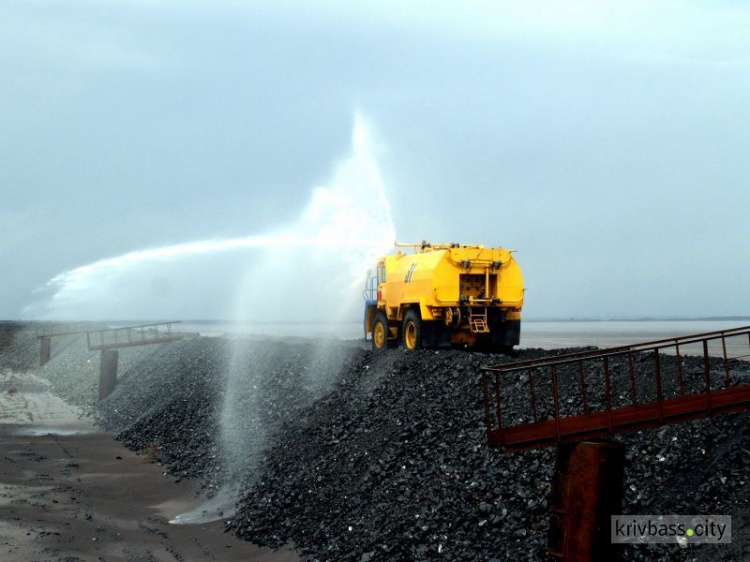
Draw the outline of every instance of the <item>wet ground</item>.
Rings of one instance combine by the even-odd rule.
[[[193,561],[200,560],[285,562],[299,559],[291,550],[270,551],[239,540],[225,530],[224,521],[194,525],[170,525],[169,520],[201,506],[205,500],[196,494],[196,483],[176,480],[166,474],[160,465],[147,462],[98,429],[76,409],[49,393],[46,382],[30,374],[6,373],[0,375],[0,543],[0,560],[27,561]]]

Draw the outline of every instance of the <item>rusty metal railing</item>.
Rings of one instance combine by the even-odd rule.
[[[45,338],[77,334],[81,334],[92,329],[93,325],[91,322],[77,322],[75,323],[67,323],[45,324],[36,325],[35,328],[36,338]]]
[[[482,385],[487,435],[489,445],[513,450],[545,446],[637,430],[725,413],[750,409],[750,386],[732,377],[733,361],[750,357],[750,326],[657,340],[635,344],[482,368]]]
[[[115,349],[175,341],[183,338],[185,335],[172,332],[172,325],[180,322],[163,322],[157,323],[106,329],[86,332],[88,349],[92,351],[96,350]]]

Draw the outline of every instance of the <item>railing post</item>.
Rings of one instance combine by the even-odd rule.
[[[608,422],[610,434],[613,430],[612,408],[611,389],[608,357],[605,356],[604,359],[605,381],[606,405],[608,413]]]
[[[709,415],[711,414],[712,406],[711,391],[710,368],[709,364],[708,347],[708,342],[704,338],[703,342],[704,364],[704,370],[705,382],[707,401],[707,410]]]
[[[585,379],[584,369],[583,364],[583,360],[579,360],[579,375],[581,386],[582,396],[584,409],[584,413],[587,414],[589,413],[588,397],[586,388]]]
[[[492,428],[490,416],[489,397],[487,378],[487,371],[482,371],[482,386],[484,403],[485,417],[485,422],[488,439]]]
[[[556,369],[553,364],[551,367],[551,374],[553,391],[554,403],[555,428],[556,432],[556,436],[558,443],[560,440],[560,429],[559,408],[558,389],[558,385]]]
[[[500,385],[499,374],[495,372],[495,387],[496,407],[496,411],[498,423],[498,427],[502,433],[503,431],[503,427],[501,413],[501,400]]]
[[[633,400],[633,404],[636,405],[638,404],[638,397],[634,367],[632,352],[628,350],[628,357],[629,367],[631,382],[631,387]]]
[[[657,397],[659,409],[659,419],[660,425],[663,424],[664,415],[663,412],[663,403],[662,384],[660,366],[660,361],[659,352],[658,348],[654,350],[655,372]]]
[[[725,373],[725,383],[727,387],[731,386],[731,380],[729,371],[728,366],[727,356],[726,343],[724,334],[722,334],[721,339],[722,343],[723,357],[723,361]]]
[[[680,352],[679,344],[676,339],[675,349],[676,347],[676,353],[678,365],[678,378],[680,393],[681,397],[685,395],[684,384],[683,371],[683,367],[682,358]]]

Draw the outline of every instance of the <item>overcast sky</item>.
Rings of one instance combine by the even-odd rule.
[[[609,318],[747,315],[749,275],[750,147],[750,6],[742,2],[597,2],[485,1],[275,2],[158,0],[84,1],[4,0],[0,5],[0,264],[0,318],[76,315],[44,304],[51,292],[34,293],[60,273],[129,252],[191,242],[258,235],[298,223],[310,207],[315,187],[328,186],[351,153],[355,114],[364,115],[378,142],[377,159],[398,240],[475,243],[513,248],[526,276],[526,318]],[[140,309],[107,289],[94,293],[82,316],[138,317],[227,318],[234,300],[221,297],[240,288],[238,264],[258,259],[252,252],[234,251],[223,257],[188,257],[141,279],[130,276],[128,286],[145,287]],[[294,268],[277,274],[304,279]]]

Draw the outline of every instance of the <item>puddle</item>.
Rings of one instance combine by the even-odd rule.
[[[169,521],[170,524],[183,525],[208,523],[224,519],[230,518],[236,513],[236,503],[239,497],[239,489],[235,486],[225,486],[219,490],[215,496],[194,509],[190,511],[178,515]]]

